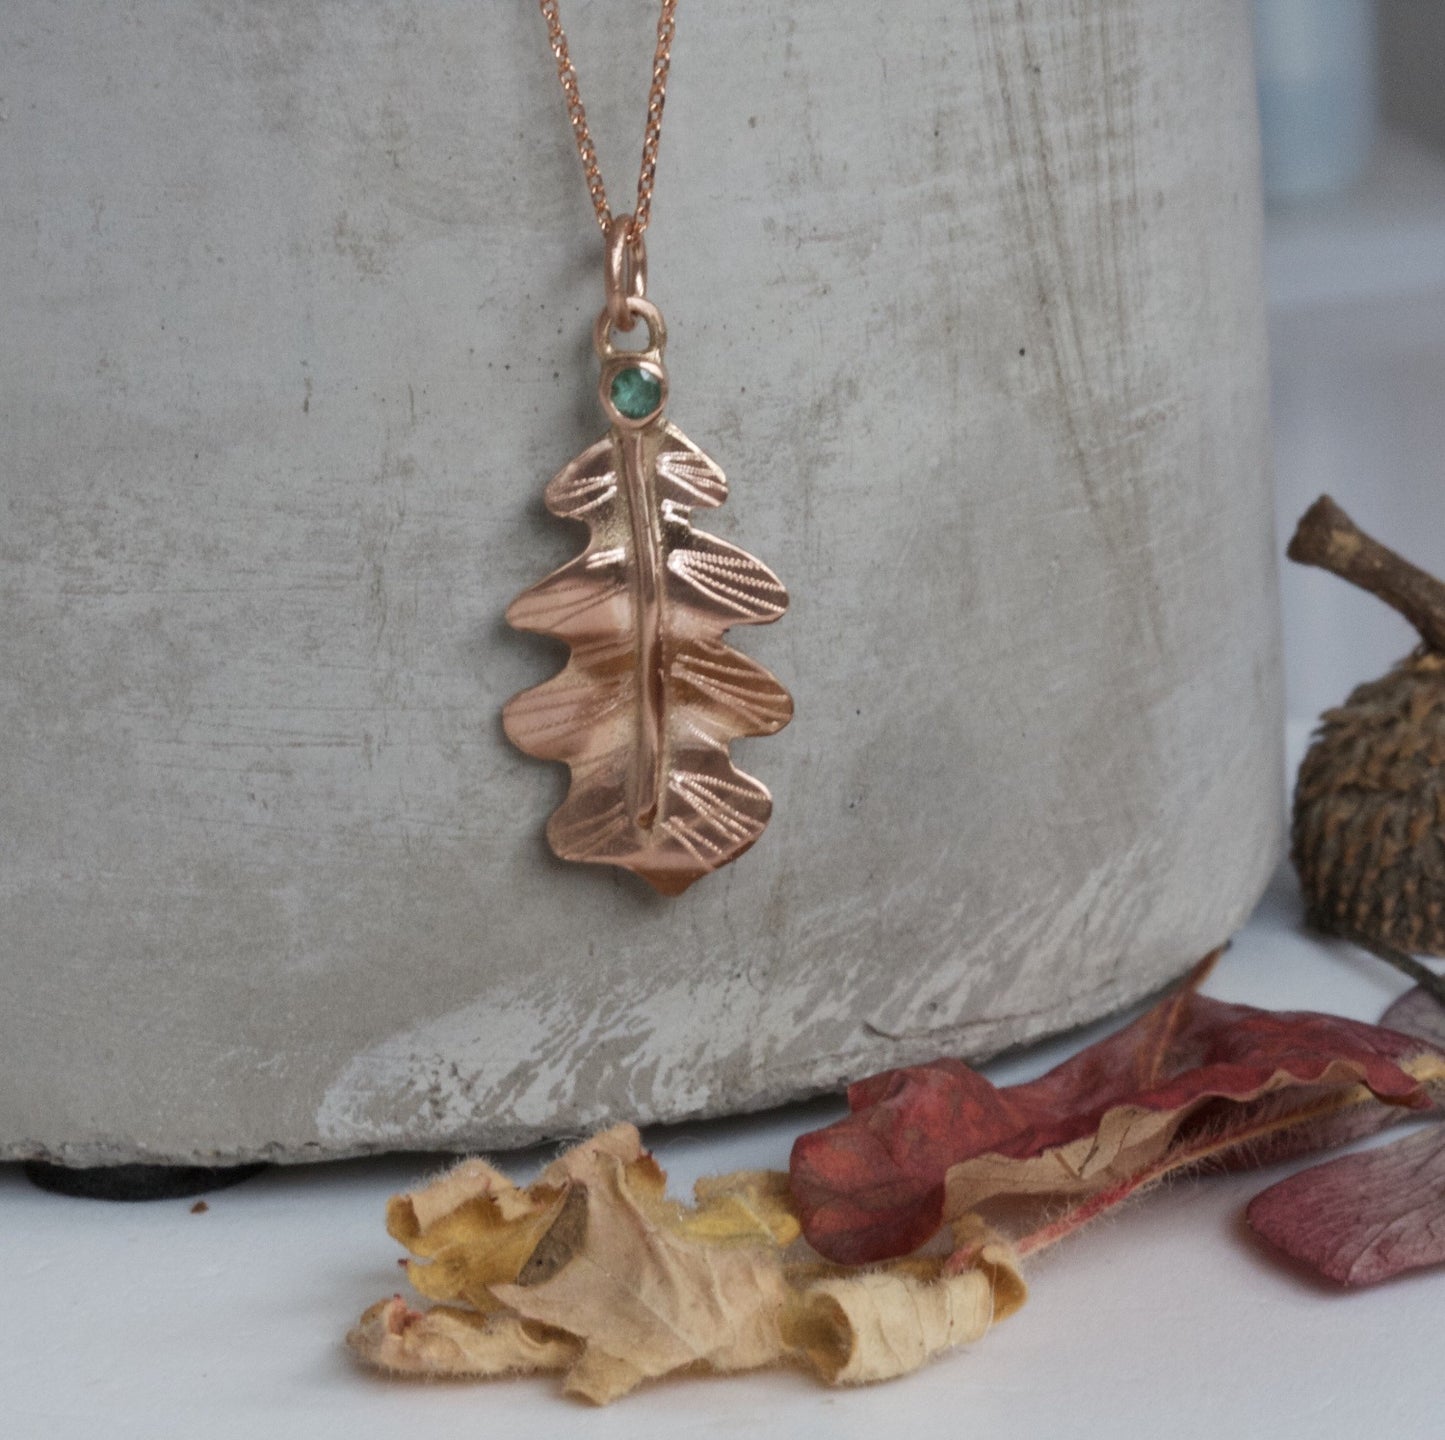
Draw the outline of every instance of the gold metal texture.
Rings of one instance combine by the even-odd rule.
[[[601,310],[593,335],[601,366],[600,396],[612,423],[609,433],[563,468],[545,489],[545,504],[554,515],[587,523],[591,537],[583,553],[516,598],[506,615],[513,627],[562,639],[572,650],[567,666],[553,678],[513,697],[503,710],[504,727],[511,741],[530,756],[567,763],[572,773],[569,792],[546,826],[550,846],[563,860],[621,865],[671,896],[745,852],[760,836],[772,812],[767,787],[733,766],[728,747],[736,737],[772,735],[792,718],[792,698],[771,672],[722,641],[732,625],[771,623],[783,614],[789,599],[778,577],[751,554],[691,525],[691,510],[721,506],[728,490],[721,469],[665,417],[666,381],[663,317],[647,300],[629,295],[627,309],[649,329],[646,349],[620,350],[612,344],[609,307]],[[636,367],[659,381],[661,398],[651,415],[630,419],[612,403],[611,383],[620,371]]]
[[[584,175],[600,229],[607,235],[613,219],[567,39],[560,17],[557,0],[539,0],[539,7],[545,22]],[[662,0],[657,29],[636,201],[630,223],[631,238],[639,238],[647,228],[650,218],[675,23],[676,0]]]
[[[635,322],[627,300],[645,298],[647,274],[647,255],[644,235],[632,229],[633,216],[617,216],[610,221],[606,229],[605,289],[607,312],[612,327],[623,332],[631,332]]]

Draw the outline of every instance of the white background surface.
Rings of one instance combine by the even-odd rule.
[[[275,1171],[209,1197],[209,1212],[193,1216],[187,1200],[122,1206],[52,1196],[30,1189],[14,1166],[1,1169],[0,1433],[8,1437],[180,1437],[351,1440],[399,1436],[699,1436],[743,1434],[835,1440],[867,1436],[1137,1437],[1144,1439],[1433,1437],[1440,1428],[1439,1343],[1445,1276],[1429,1272],[1356,1294],[1338,1293],[1273,1260],[1241,1227],[1244,1203],[1285,1169],[1171,1184],[1030,1263],[1031,1302],[982,1341],[900,1381],[866,1390],[830,1392],[799,1372],[661,1382],[601,1412],[562,1398],[550,1378],[472,1385],[387,1382],[357,1371],[341,1348],[341,1334],[366,1305],[404,1285],[381,1220],[387,1194],[415,1183],[428,1164],[416,1157]],[[1273,1007],[1308,1006],[1373,1019],[1402,986],[1378,963],[1300,935],[1292,885],[1281,882],[1206,988],[1215,995]],[[678,1191],[709,1170],[785,1163],[793,1134],[827,1120],[838,1107],[812,1105],[757,1119],[659,1131],[650,1136]],[[1069,1047],[1054,1045],[990,1069],[996,1079],[1019,1080],[1055,1062]]]
[[[1339,1293],[1274,1260],[1241,1226],[1246,1200],[1289,1168],[1172,1184],[1030,1263],[1031,1303],[982,1342],[900,1382],[864,1391],[829,1392],[799,1372],[664,1382],[601,1412],[561,1399],[551,1378],[467,1386],[384,1382],[356,1370],[340,1339],[365,1305],[405,1285],[382,1223],[385,1199],[441,1162],[405,1157],[271,1172],[209,1198],[209,1211],[194,1216],[187,1200],[125,1206],[56,1197],[29,1188],[18,1167],[0,1167],[0,1429],[2,1440],[342,1437],[507,1435],[684,1436],[739,1433],[839,1440],[854,1436],[1174,1437],[1425,1437],[1442,1433],[1440,1355],[1445,1273],[1419,1274],[1361,1294]],[[1440,573],[1445,560],[1445,166],[1397,144],[1370,186],[1352,201],[1276,222],[1270,237],[1281,538],[1315,494],[1326,489],[1384,540]],[[1229,1000],[1375,1019],[1405,983],[1370,958],[1302,933],[1292,877],[1285,871],[1206,989]],[[1329,577],[1288,569],[1282,578],[1294,754],[1314,714],[1409,649],[1409,631],[1380,605]],[[842,1111],[831,1101],[748,1119],[656,1131],[649,1137],[682,1193],[699,1174],[743,1166],[785,1166],[792,1137]],[[987,1068],[1007,1083],[1038,1073],[1111,1024]],[[520,1174],[538,1163],[535,1155],[511,1157]]]

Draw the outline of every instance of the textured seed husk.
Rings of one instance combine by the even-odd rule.
[[[1423,646],[1385,676],[1357,687],[1343,706],[1327,711],[1300,769],[1295,798],[1292,853],[1314,925],[1326,930],[1355,935],[1410,953],[1445,956],[1445,656]]]
[[[1445,955],[1445,585],[1365,534],[1331,498],[1323,495],[1303,516],[1287,551],[1291,559],[1325,569],[1376,595],[1404,615],[1420,633],[1422,645],[1385,676],[1357,687],[1341,707],[1326,712],[1300,770],[1294,800],[1292,852],[1313,925],[1372,945],[1410,954]]]

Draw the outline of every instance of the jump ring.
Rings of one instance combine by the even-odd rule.
[[[659,357],[666,344],[666,330],[662,315],[655,305],[645,299],[629,296],[625,301],[630,323],[642,318],[648,329],[648,343],[645,349],[636,353],[640,355],[653,355]],[[599,311],[594,327],[593,339],[596,352],[601,360],[608,361],[628,352],[618,351],[611,343],[611,333],[616,327],[609,307],[605,306]]]
[[[612,327],[620,332],[630,332],[635,322],[628,300],[642,300],[645,296],[647,272],[646,248],[642,233],[634,231],[634,216],[618,215],[611,220],[606,229],[606,304]]]

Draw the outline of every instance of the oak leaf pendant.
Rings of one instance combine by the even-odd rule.
[[[511,698],[502,712],[506,734],[524,753],[570,766],[571,788],[546,825],[550,846],[562,859],[628,868],[670,896],[741,855],[760,837],[773,806],[766,786],[733,765],[728,748],[733,738],[774,734],[792,718],[792,697],[770,672],[722,640],[732,625],[771,623],[784,613],[788,595],[777,577],[754,556],[691,525],[691,510],[723,504],[727,485],[720,468],[665,418],[664,328],[659,312],[645,299],[630,297],[627,309],[649,327],[647,348],[623,351],[612,345],[609,312],[603,309],[593,336],[602,364],[600,395],[613,426],[607,435],[565,466],[545,488],[545,504],[554,516],[586,522],[591,536],[584,552],[517,597],[506,613],[512,627],[558,638],[570,646],[570,661],[556,676]]]

